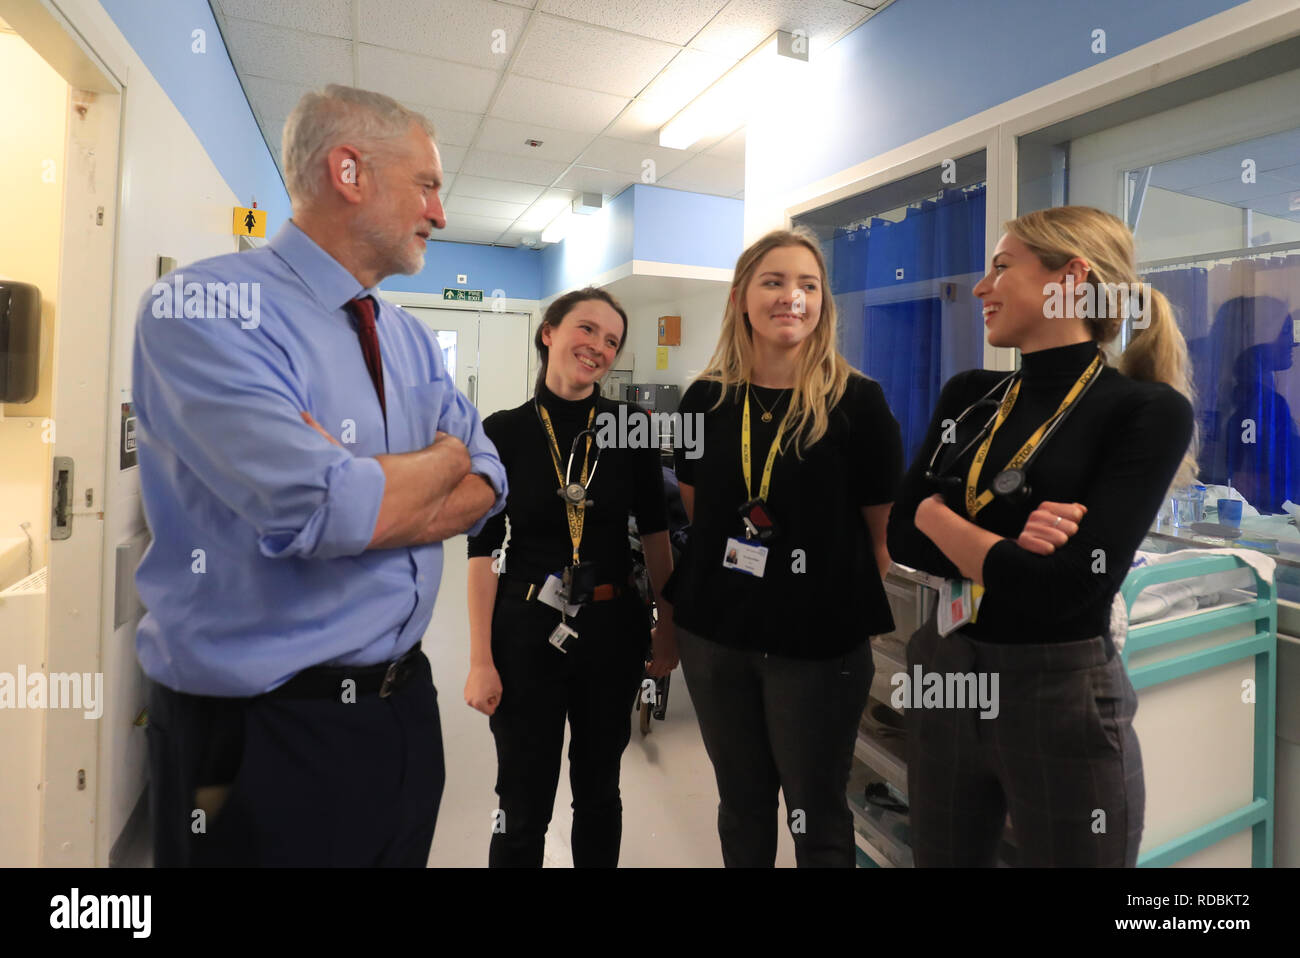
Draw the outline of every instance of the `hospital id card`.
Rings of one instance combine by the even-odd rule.
[[[939,634],[944,637],[971,620],[974,613],[974,602],[971,579],[947,579],[940,591],[937,609],[937,625]]]
[[[724,550],[723,567],[746,573],[760,578],[764,575],[768,549],[758,544],[729,537]]]
[[[562,582],[558,575],[550,574],[537,596],[537,600],[557,610],[561,611],[568,617],[576,616],[582,606],[564,602]]]

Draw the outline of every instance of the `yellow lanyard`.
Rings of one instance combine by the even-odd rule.
[[[749,399],[749,384],[747,383],[743,417],[741,443],[742,447],[742,463],[747,493],[750,499],[754,498],[752,483],[751,454],[751,433]],[[788,408],[786,415],[782,417],[775,436],[769,449],[761,479],[758,498],[766,502],[770,486],[772,473],[785,423],[789,413]]]
[[[585,505],[576,505],[566,501],[565,505],[573,551],[573,565],[579,565],[579,548],[582,538],[585,515]],[[546,408],[539,403],[539,408],[549,439],[551,455],[561,490],[565,487],[566,477],[562,469],[558,441]],[[588,480],[588,460],[593,436],[588,435],[585,450],[580,482],[585,487]],[[586,428],[590,429],[594,419],[595,409],[594,404],[589,414]]]
[[[1021,382],[1019,378],[1000,405],[993,428],[979,448],[971,464],[966,483],[965,508],[971,519],[994,498],[992,491],[987,489],[977,497],[975,491],[980,473],[995,434],[1009,414],[1017,398]],[[1102,363],[1100,352],[1076,381],[1054,414],[1038,427],[1007,465],[1006,469],[1017,469],[1027,460],[1037,446],[1046,430],[1077,398],[1093,377],[1099,373]]]

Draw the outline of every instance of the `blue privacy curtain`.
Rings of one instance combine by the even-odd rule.
[[[1294,326],[1291,303],[1300,302],[1300,255],[1243,260],[1227,264],[1151,272],[1142,277],[1169,298],[1187,342],[1196,396],[1195,408],[1201,443],[1198,458],[1201,482],[1231,485],[1262,513],[1281,513],[1283,501],[1300,502],[1300,433],[1288,395],[1297,377]],[[1270,290],[1271,295],[1254,295],[1256,289]]]
[[[861,324],[860,335],[845,335],[846,342],[862,343],[845,356],[857,369],[880,383],[895,417],[900,424],[905,452],[909,462],[916,456],[944,381],[957,371],[982,364],[982,328],[951,329],[954,302],[937,281],[965,277],[959,296],[969,299],[970,275],[983,273],[985,213],[985,186],[943,191],[939,198],[912,205],[899,223],[877,218],[856,229],[838,229],[832,241],[832,289],[839,301],[860,304],[841,314],[841,324]],[[888,294],[889,288],[923,283],[920,296],[900,301]],[[968,317],[973,303],[962,302],[959,316]],[[948,306],[949,329],[943,321]]]

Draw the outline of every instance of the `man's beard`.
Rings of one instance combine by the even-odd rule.
[[[415,231],[404,231],[399,227],[386,226],[374,213],[366,212],[359,218],[355,228],[362,243],[372,251],[373,262],[383,277],[395,274],[413,275],[423,270],[425,255],[424,250],[415,251],[410,243]]]

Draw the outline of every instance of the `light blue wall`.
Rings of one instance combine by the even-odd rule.
[[[458,288],[457,274],[466,274],[467,282],[463,288],[484,290],[486,300],[492,296],[494,290],[501,289],[506,298],[535,300],[541,298],[541,252],[525,247],[512,248],[434,241],[429,244],[423,271],[413,276],[394,275],[384,280],[381,285],[385,290],[440,293],[445,288]]]
[[[545,247],[541,253],[540,297],[545,298],[564,291],[585,286],[603,273],[629,262],[633,257],[635,188],[628,188],[619,194],[599,213],[575,216],[568,236],[563,242]]]
[[[812,87],[801,112],[806,122],[794,148],[770,172],[771,180],[758,185],[783,192],[822,179],[939,129],[1237,5],[1245,0],[1095,0],[1079,3],[1064,0],[898,0],[832,47],[814,68]],[[1105,30],[1106,54],[1092,53],[1092,32]],[[787,116],[773,121],[789,124]]]
[[[634,259],[732,269],[742,249],[744,205],[742,200],[717,196],[695,194],[637,183],[633,188],[635,195]]]
[[[218,170],[244,206],[255,196],[259,207],[268,211],[267,236],[271,237],[291,214],[288,196],[281,177],[245,97],[208,4],[202,0],[101,0],[102,5],[189,125]],[[198,28],[206,32],[206,53],[193,53],[192,32]]]

